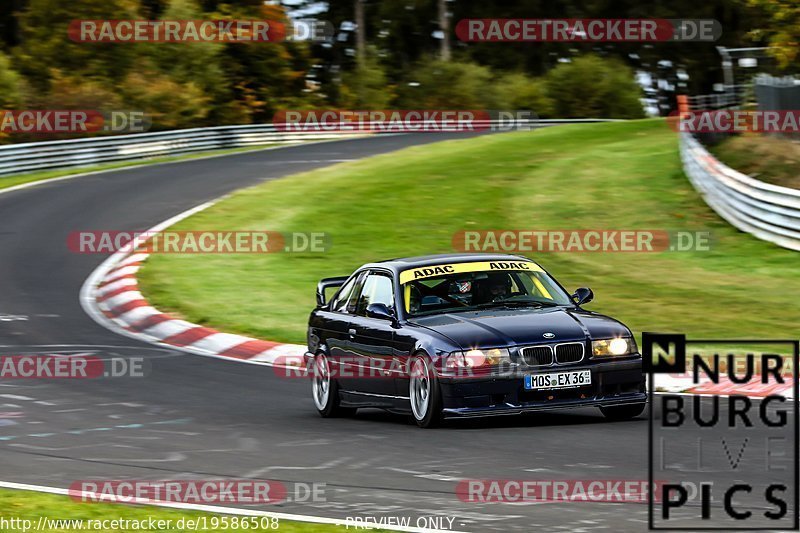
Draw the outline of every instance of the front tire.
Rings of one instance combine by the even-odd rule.
[[[315,356],[311,364],[312,396],[318,412],[323,418],[330,418],[354,415],[356,408],[347,408],[340,405],[339,389],[337,380],[331,376],[330,365],[328,360],[324,353],[320,353]]]
[[[638,404],[624,405],[620,406],[600,407],[601,412],[608,420],[617,421],[629,420],[641,414],[645,409],[647,403],[640,403]]]
[[[427,357],[420,355],[414,355],[410,362],[409,391],[409,397],[414,420],[419,427],[430,428],[438,426],[443,419],[441,392],[438,380]]]

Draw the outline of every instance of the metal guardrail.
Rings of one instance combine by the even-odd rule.
[[[744,102],[743,95],[732,93],[715,93],[703,95],[691,95],[687,96],[690,109],[694,111],[704,111],[721,109],[725,109],[738,106]]]
[[[701,193],[707,204],[729,223],[738,229],[785,248],[800,251],[800,190],[778,186],[762,182],[743,174],[724,165],[717,160],[695,139],[689,133],[680,133],[680,150],[685,172],[696,189]]]
[[[279,131],[271,124],[257,124],[255,125],[211,127],[160,132],[16,144],[0,146],[0,176],[28,172],[90,165],[222,149],[282,143],[341,138],[341,134],[320,132],[310,133],[292,133]]]
[[[253,125],[222,126],[125,135],[14,144],[0,146],[0,177],[9,175],[35,171],[60,169],[191,153],[252,146],[338,139],[359,134],[359,132],[295,132],[281,131],[272,124],[255,124]],[[606,119],[576,119],[572,120],[542,120],[520,121],[522,125],[534,128],[570,123],[604,122]],[[474,126],[487,128],[498,121],[476,121]]]

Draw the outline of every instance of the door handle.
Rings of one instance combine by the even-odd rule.
[[[351,327],[348,331],[348,333],[351,338],[355,336],[356,334],[356,330],[352,328]]]

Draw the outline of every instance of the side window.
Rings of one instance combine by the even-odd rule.
[[[376,303],[383,303],[390,309],[394,309],[394,295],[392,279],[387,274],[377,273],[371,273],[366,277],[359,297],[356,304],[355,313],[360,316],[365,316],[367,307],[371,304]]]
[[[335,298],[331,303],[330,310],[333,311],[347,313],[347,304],[353,294],[358,281],[364,275],[360,274],[353,277],[340,289]]]
[[[365,280],[367,276],[367,271],[362,271],[358,276],[352,292],[347,299],[345,312],[349,314],[355,314],[356,310],[357,302],[361,293]]]

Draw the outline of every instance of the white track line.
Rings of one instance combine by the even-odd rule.
[[[154,503],[148,502],[143,505],[191,511],[196,511],[231,515],[264,517],[295,521],[344,526],[356,527],[356,522],[347,523],[343,520],[323,517],[245,509],[198,504],[168,502]],[[78,496],[78,492],[61,488],[0,481],[0,488],[31,491],[70,496]],[[383,529],[419,533],[437,533],[445,530],[440,530],[397,525],[393,526],[374,525]],[[110,499],[109,503],[119,503],[113,501],[113,495],[109,496],[81,491],[80,495],[99,500]],[[451,533],[464,533],[459,531],[446,530]]]

